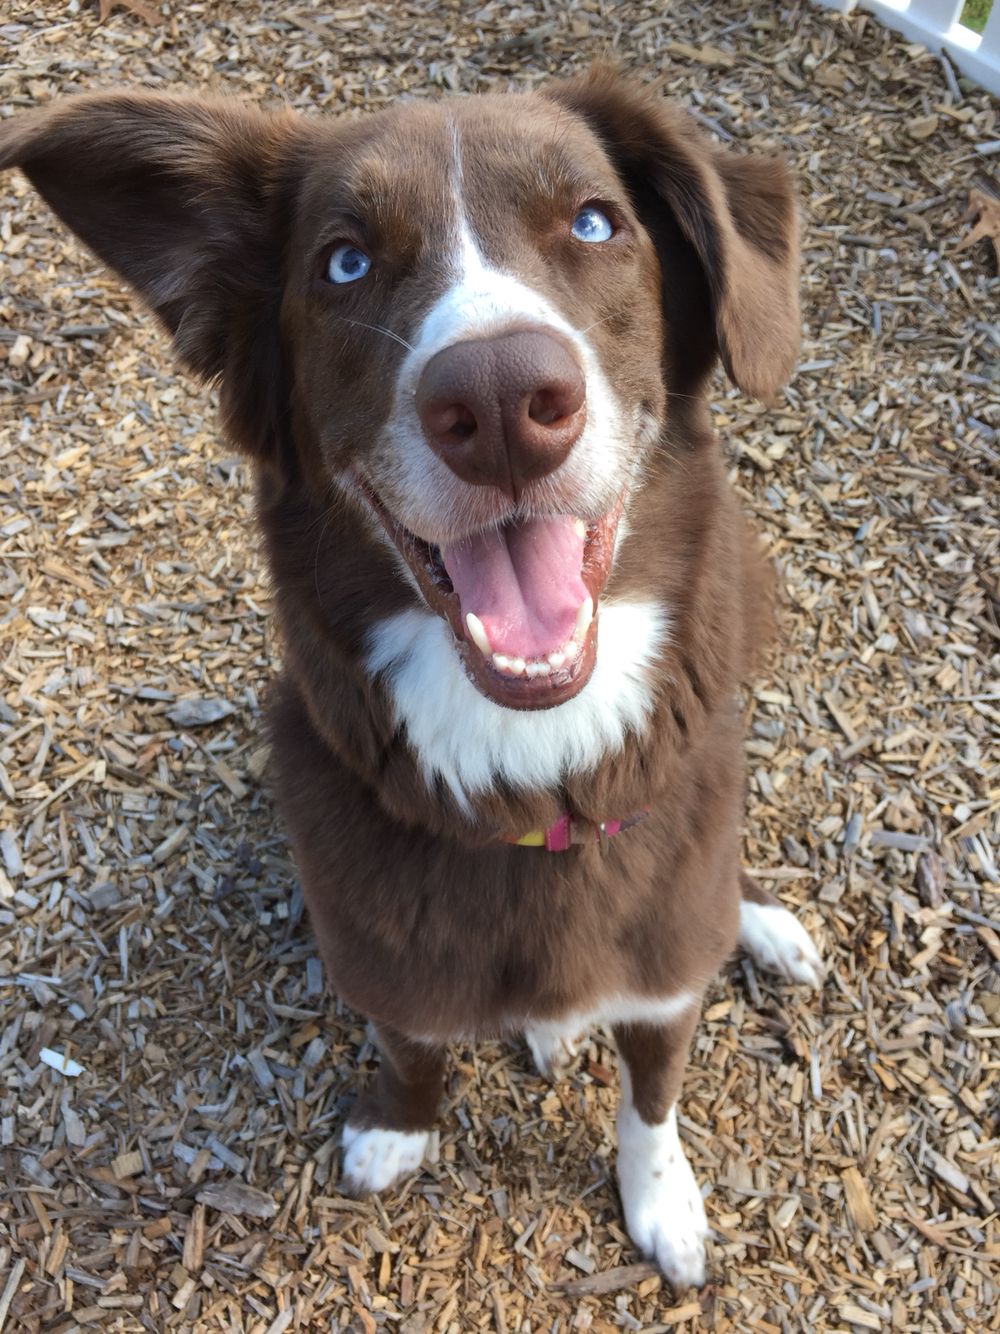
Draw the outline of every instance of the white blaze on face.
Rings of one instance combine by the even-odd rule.
[[[476,534],[496,533],[498,520],[505,520],[503,541],[514,558],[529,521],[579,515],[592,522],[611,511],[631,481],[649,438],[649,421],[642,413],[624,413],[585,330],[575,328],[552,301],[513,272],[504,272],[488,261],[468,221],[459,137],[453,130],[453,209],[448,287],[428,309],[401,364],[386,439],[378,453],[378,491],[395,518],[425,541],[446,547]],[[593,676],[576,695],[552,709],[524,712],[498,705],[472,683],[458,655],[450,626],[434,612],[412,609],[381,622],[370,632],[368,671],[383,680],[428,782],[443,781],[466,813],[473,798],[502,781],[520,789],[549,788],[571,774],[586,772],[624,746],[628,734],[642,732],[653,705],[652,668],[667,636],[667,612],[657,601],[599,603],[600,630]],[[572,348],[586,379],[586,419],[582,433],[561,466],[531,488],[530,507],[523,504],[515,517],[494,488],[473,486],[457,477],[427,443],[415,408],[420,375],[432,357],[455,343],[497,335],[527,325],[551,332]],[[493,669],[517,676],[560,669],[569,655],[560,630],[551,643],[538,633],[537,662],[493,651]],[[488,658],[487,606],[461,603],[462,624],[469,643]],[[545,610],[531,591],[543,588],[545,579],[534,578],[522,587],[533,610]],[[573,615],[592,617],[596,607],[583,588]],[[488,557],[488,541],[476,539],[475,558]],[[475,583],[462,572],[466,590],[477,596]],[[454,549],[445,566],[462,557]]]
[[[567,460],[550,476],[537,484],[537,504],[549,513],[585,514],[592,519],[609,509],[634,470],[642,422],[622,409],[585,330],[576,329],[547,297],[513,273],[500,270],[486,260],[465,212],[465,183],[457,127],[453,127],[452,197],[453,201],[452,246],[447,265],[452,282],[428,310],[399,369],[392,412],[387,427],[389,463],[396,517],[417,535],[432,543],[443,543],[460,529],[486,524],[483,490],[459,480],[426,443],[415,409],[415,395],[421,373],[431,358],[451,344],[487,337],[527,325],[559,335],[574,350],[585,376],[587,421]]]

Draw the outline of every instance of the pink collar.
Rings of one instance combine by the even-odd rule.
[[[565,852],[574,844],[597,842],[603,847],[606,840],[638,824],[648,816],[650,808],[643,808],[638,812],[621,820],[606,821],[596,825],[574,819],[569,812],[564,812],[554,823],[544,830],[534,830],[520,836],[505,836],[502,841],[517,846],[542,848],[548,852]]]

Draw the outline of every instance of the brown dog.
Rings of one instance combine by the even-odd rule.
[[[354,1190],[383,1188],[420,1164],[440,1096],[447,1044],[458,1037],[525,1031],[540,1068],[555,1074],[589,1023],[611,1024],[624,1062],[618,1174],[630,1235],[678,1283],[701,1282],[706,1224],[702,1199],[678,1139],[674,1108],[704,986],[739,938],[758,961],[800,981],[819,982],[819,958],[801,926],[738,871],[742,768],[736,692],[767,626],[767,583],[727,485],[703,393],[716,356],[747,393],[770,396],[792,370],[798,345],[796,205],[784,166],[719,152],[680,115],[615,73],[601,72],[536,93],[412,103],[360,120],[306,119],[228,104],[119,93],[68,100],[0,126],[0,167],[21,166],[53,208],[157,312],[190,370],[219,382],[225,430],[258,464],[258,501],[287,657],[272,716],[279,796],[330,977],[340,994],[376,1024],[382,1070],[345,1127],[345,1179]]]

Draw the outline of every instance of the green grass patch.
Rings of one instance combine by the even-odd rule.
[[[981,34],[985,26],[993,5],[993,0],[967,0],[960,14],[960,23],[965,26]]]

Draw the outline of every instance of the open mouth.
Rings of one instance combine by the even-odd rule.
[[[580,691],[591,675],[596,657],[600,597],[608,580],[622,503],[621,497],[608,514],[591,523],[568,513],[513,521],[474,533],[441,548],[427,543],[396,522],[369,485],[361,483],[362,493],[409,567],[428,606],[448,622],[467,673],[484,696],[513,709],[544,709],[564,703]]]

